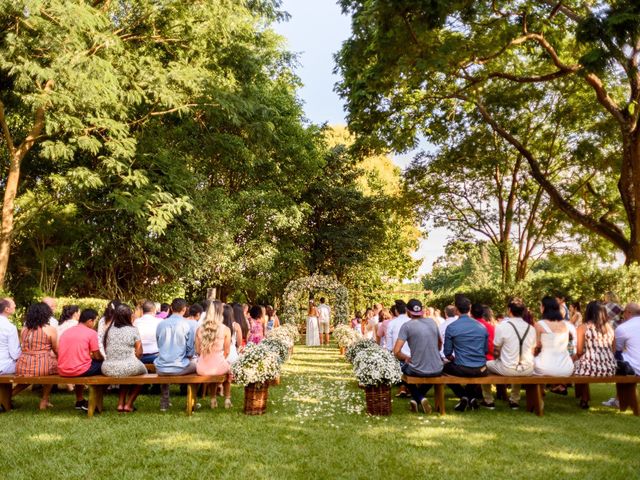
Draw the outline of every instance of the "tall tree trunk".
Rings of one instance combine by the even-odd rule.
[[[630,235],[628,248],[624,251],[627,265],[634,263],[640,263],[640,211],[640,162],[640,133],[636,127],[635,131],[628,133],[623,131],[623,164],[622,171],[618,187],[623,201],[629,224]]]

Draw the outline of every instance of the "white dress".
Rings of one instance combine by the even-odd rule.
[[[569,331],[557,333],[552,332],[544,320],[537,322],[541,325],[544,331],[541,335],[541,342],[542,346],[540,354],[534,360],[534,375],[565,376],[573,375],[574,365],[568,352],[567,347],[569,340]]]
[[[319,328],[318,319],[316,316],[310,316],[307,318],[306,335],[306,346],[320,346]]]
[[[234,330],[232,335],[229,353],[226,359],[229,364],[232,364],[236,362],[239,356],[237,351],[236,342],[237,341],[236,334],[235,330]]]

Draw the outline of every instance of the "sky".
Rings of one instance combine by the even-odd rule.
[[[348,38],[350,33],[350,19],[342,14],[335,0],[284,0],[282,8],[291,15],[290,21],[275,25],[275,30],[286,38],[289,50],[297,54],[299,64],[295,70],[304,85],[298,94],[303,101],[306,116],[311,122],[319,124],[327,122],[331,125],[346,125],[346,120],[342,101],[333,90],[335,84],[339,79],[339,75],[333,73],[335,65],[333,55],[340,49],[342,42]],[[422,241],[414,258],[422,260],[422,265],[418,273],[420,275],[430,271],[433,262],[444,253],[444,248],[449,232],[444,229],[433,229],[428,232],[428,238]],[[411,154],[393,156],[395,163],[402,168],[406,167],[412,158]]]

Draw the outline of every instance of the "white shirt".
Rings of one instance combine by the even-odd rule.
[[[533,349],[536,343],[536,337],[535,328],[526,323],[522,318],[516,317],[512,318],[506,318],[500,323],[495,328],[494,344],[495,348],[500,349],[499,359],[505,367],[515,370],[519,362],[519,340],[515,330],[508,322],[513,324],[523,340],[521,364],[527,369],[532,367],[534,362]],[[524,336],[527,329],[529,327],[526,337]]]
[[[145,314],[134,321],[134,326],[138,328],[142,344],[143,354],[153,354],[158,353],[158,348],[156,334],[157,326],[162,320],[150,314]]]
[[[386,342],[387,342],[386,346],[387,350],[392,351],[398,338],[399,333],[400,329],[406,322],[410,320],[406,314],[402,314],[389,322],[387,329]],[[403,354],[410,357],[411,353],[407,342],[405,342],[401,350]]]
[[[58,327],[59,322],[58,322],[56,318],[52,316],[49,320],[49,325],[54,327]]]
[[[324,304],[321,304],[317,307],[319,315],[318,316],[319,321],[325,323],[330,322],[331,308],[327,305],[323,303]]]
[[[620,324],[615,330],[616,351],[622,351],[623,359],[630,364],[636,373],[636,375],[640,374],[640,316],[636,316]]]
[[[57,331],[58,339],[69,329],[79,324],[78,320],[68,319],[61,326],[60,324],[56,327]]]
[[[442,357],[444,357],[444,341],[446,329],[449,325],[458,319],[458,318],[459,317],[455,316],[454,317],[450,317],[446,318],[443,322],[439,324],[439,328],[440,336],[442,340],[442,347],[440,351],[441,358]]]
[[[21,353],[20,343],[16,326],[11,323],[5,315],[0,315],[0,374],[11,374],[15,373],[15,364]]]

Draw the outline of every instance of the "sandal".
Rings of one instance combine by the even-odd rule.
[[[212,397],[210,405],[212,409],[214,409],[218,407],[217,399],[216,397]]]
[[[121,413],[125,412],[125,407],[120,405],[117,406],[117,410],[120,414]]]
[[[562,386],[557,386],[550,389],[550,392],[561,395],[566,396],[568,395],[568,391],[566,387]]]
[[[126,405],[123,409],[123,412],[126,413],[131,413],[137,411],[137,408],[134,406],[130,408],[127,408]]]
[[[228,409],[232,408],[233,404],[232,406],[231,399],[229,398],[225,398],[224,407],[226,409]]]

